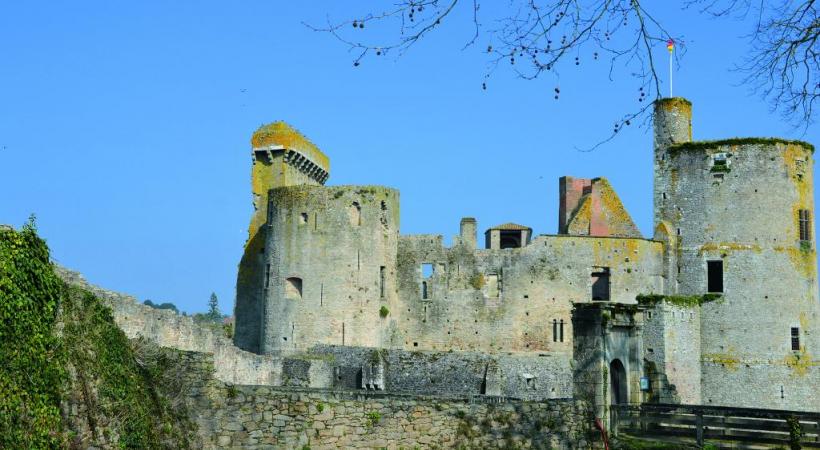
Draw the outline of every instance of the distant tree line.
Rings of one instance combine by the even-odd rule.
[[[194,322],[214,328],[220,328],[228,338],[232,338],[234,326],[230,315],[222,314],[219,308],[218,299],[216,293],[212,292],[208,301],[208,311],[204,313],[195,313],[191,315]],[[156,303],[149,299],[143,302],[144,305],[157,309],[171,310],[186,317],[187,313],[183,311],[181,312],[175,304],[168,302],[160,303]]]

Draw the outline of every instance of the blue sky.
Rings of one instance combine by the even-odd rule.
[[[83,272],[91,282],[157,302],[172,301],[187,312],[205,310],[210,292],[217,292],[223,311],[232,311],[236,272],[251,212],[249,137],[260,124],[285,119],[313,140],[331,158],[330,184],[381,184],[401,189],[401,233],[456,234],[461,216],[476,216],[480,230],[509,220],[534,227],[535,233],[556,233],[558,176],[608,176],[644,235],[651,235],[651,132],[633,125],[608,144],[590,153],[578,152],[606,135],[616,117],[636,106],[638,82],[622,71],[610,82],[605,61],[596,63],[585,55],[580,68],[564,67],[560,81],[551,76],[525,82],[503,67],[491,78],[487,91],[482,91],[486,42],[462,51],[471,31],[462,11],[441,29],[400,58],[369,59],[356,69],[345,47],[327,35],[310,31],[301,22],[323,24],[327,16],[344,19],[364,11],[332,1],[294,2],[270,1],[4,2],[0,9],[0,222],[20,226],[32,212],[58,263]],[[685,36],[689,50],[675,74],[675,93],[694,101],[694,138],[707,139],[736,136],[780,136],[820,143],[818,129],[795,130],[741,84],[742,76],[729,70],[744,57],[748,24],[708,18],[680,9],[677,2],[663,2],[657,13],[673,33]],[[554,86],[561,85],[561,100],[553,100]],[[665,47],[659,44],[656,55],[666,59]]]

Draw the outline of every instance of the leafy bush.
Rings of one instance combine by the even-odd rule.
[[[37,236],[33,216],[20,232],[9,229],[0,229],[0,344],[0,426],[0,448],[55,448],[63,445],[62,426],[59,407],[62,387],[67,377],[64,365],[64,355],[60,340],[51,332],[56,320],[64,285],[53,272],[49,259],[49,251],[44,241]]]

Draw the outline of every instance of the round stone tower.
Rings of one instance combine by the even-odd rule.
[[[299,185],[323,185],[329,176],[329,160],[316,146],[296,130],[284,122],[279,121],[260,127],[251,138],[252,153],[251,181],[253,208],[245,249],[239,265],[235,311],[235,325],[234,344],[243,349],[252,352],[260,352],[261,346],[264,293],[263,287],[265,262],[264,247],[268,229],[265,225],[268,215],[267,193],[271,188]]]
[[[820,401],[816,387],[820,382],[818,323],[819,310],[814,226],[813,173],[813,147],[806,143],[776,139],[736,139],[708,142],[691,142],[691,104],[683,99],[663,99],[655,104],[655,221],[676,238],[669,240],[675,247],[665,293],[701,297],[700,333],[702,404],[766,408],[815,410]]]
[[[365,346],[372,347],[382,346],[397,304],[396,263],[399,229],[399,192],[393,189],[375,186],[349,186],[325,187],[304,185],[271,189],[269,195],[266,242],[264,247],[265,275],[262,287],[264,295],[261,353],[284,353],[307,349],[316,344]]]

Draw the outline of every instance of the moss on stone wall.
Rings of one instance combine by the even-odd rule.
[[[800,146],[813,153],[815,149],[813,145],[804,141],[783,139],[779,138],[768,138],[753,137],[749,138],[732,138],[720,140],[706,141],[696,141],[688,142],[672,145],[669,149],[671,153],[686,151],[692,151],[709,150],[724,146],[761,145],[774,145],[779,144]]]
[[[666,295],[648,294],[635,296],[639,304],[649,306],[654,306],[661,302],[680,307],[689,308],[696,307],[706,303],[716,301],[723,297],[719,294],[708,293],[702,295],[684,296]]]

